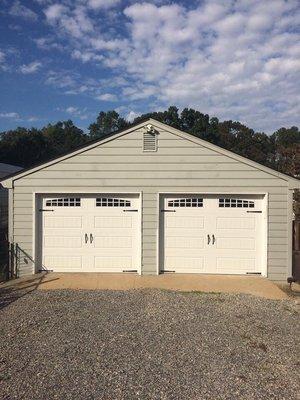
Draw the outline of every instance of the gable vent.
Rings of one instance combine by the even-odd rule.
[[[157,151],[157,136],[155,132],[144,132],[143,135],[143,151],[148,152],[153,152]]]

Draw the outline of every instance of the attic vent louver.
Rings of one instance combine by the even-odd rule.
[[[157,136],[155,132],[144,132],[143,135],[143,151],[148,152],[153,152],[157,151]]]

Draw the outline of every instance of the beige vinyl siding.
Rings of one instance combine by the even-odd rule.
[[[14,239],[27,255],[20,259],[20,274],[32,273],[33,242],[33,193],[38,192],[48,192],[73,191],[85,193],[101,193],[101,191],[122,192],[143,192],[142,257],[142,270],[144,274],[157,273],[158,192],[223,193],[238,192],[269,193],[268,211],[268,275],[270,279],[282,281],[287,278],[288,251],[287,247],[288,239],[287,185],[287,181],[200,145],[175,135],[161,128],[158,137],[158,152],[143,153],[142,130],[137,130],[109,141],[105,143],[30,174],[14,181]]]

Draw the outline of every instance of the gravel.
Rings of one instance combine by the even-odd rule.
[[[145,289],[128,291],[74,291],[70,290],[19,292],[1,292],[0,328],[1,332],[0,355],[0,399],[73,399],[113,399],[204,400],[299,399],[300,387],[299,309],[293,301],[272,301],[244,295],[184,293]]]

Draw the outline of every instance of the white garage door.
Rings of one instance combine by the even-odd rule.
[[[60,272],[76,271],[80,272],[118,272],[138,270],[140,266],[139,257],[140,242],[138,225],[139,217],[139,197],[132,195],[78,195],[46,196],[41,199],[42,207],[39,211],[41,217],[42,242],[41,246],[42,254],[42,264],[44,269]]]
[[[166,272],[193,273],[215,273],[232,274],[263,273],[263,250],[264,246],[263,237],[263,214],[262,210],[263,200],[262,196],[235,196],[225,195],[219,196],[199,195],[175,196],[164,196],[161,202],[161,225],[160,229],[161,243],[160,255],[161,259],[161,269]]]

